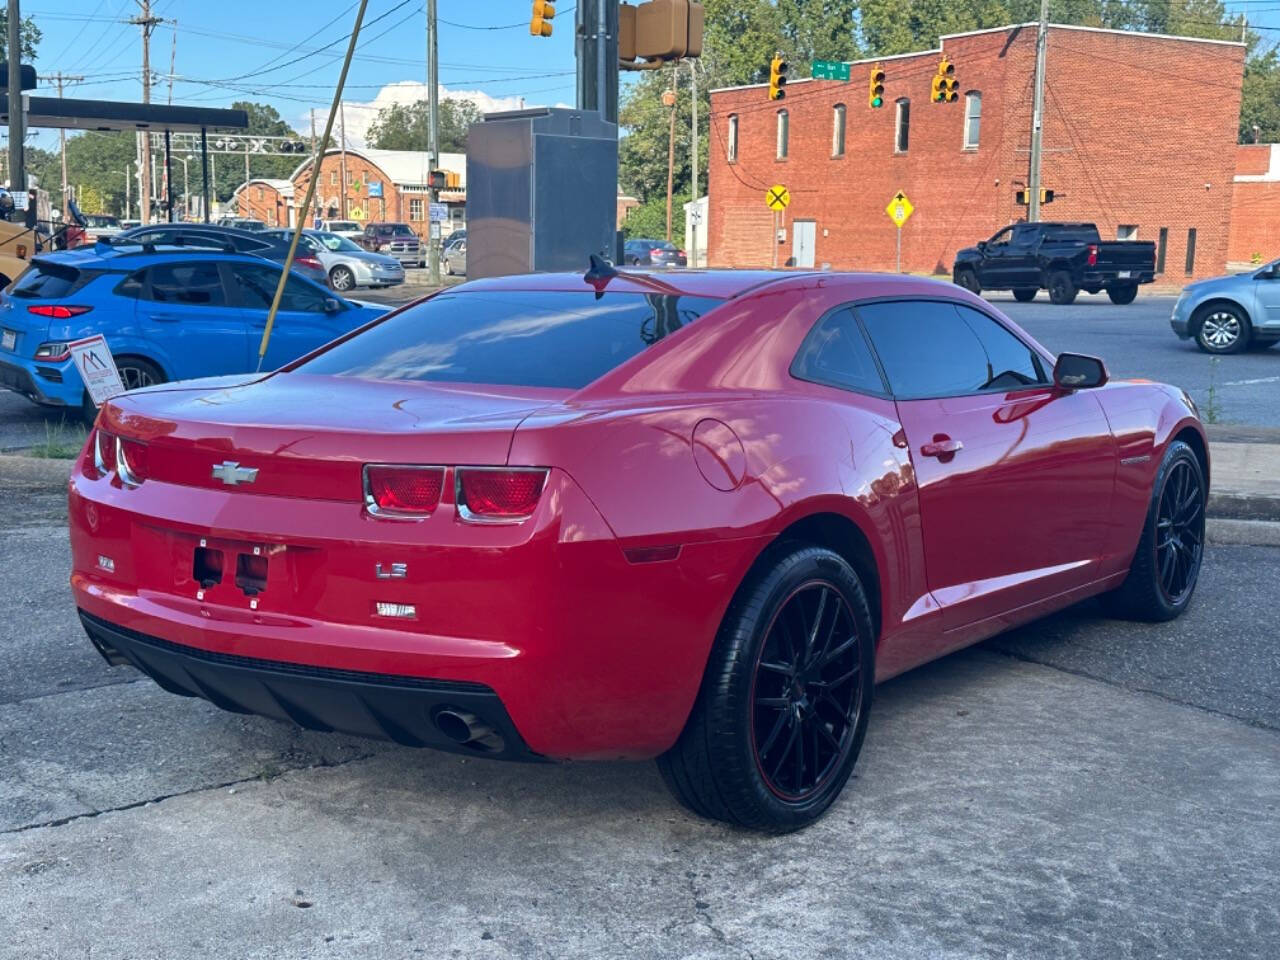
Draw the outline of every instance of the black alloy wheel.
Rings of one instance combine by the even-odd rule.
[[[1157,513],[1155,547],[1160,586],[1166,600],[1173,606],[1182,603],[1194,588],[1202,560],[1205,522],[1202,484],[1191,463],[1182,460],[1175,463],[1165,478]]]
[[[1191,602],[1203,563],[1206,522],[1205,513],[1208,491],[1202,464],[1189,444],[1180,439],[1169,443],[1156,474],[1146,520],[1127,576],[1121,586],[1101,599],[1110,612],[1119,617],[1156,622],[1172,620],[1184,612]]]
[[[969,268],[963,268],[955,271],[953,282],[964,289],[976,295],[981,293],[981,286],[975,271]]]
[[[1050,274],[1047,284],[1051,303],[1058,305],[1068,305],[1074,302],[1078,293],[1078,290],[1069,272],[1064,270],[1057,270]]]
[[[730,603],[708,660],[700,692],[679,739],[658,761],[664,780],[680,802],[699,815],[769,832],[798,830],[819,818],[839,795],[852,772],[866,732],[874,683],[875,632],[861,578],[843,557],[825,548],[792,541],[773,544],[758,560]]]
[[[816,793],[848,752],[861,707],[860,662],[858,654],[858,633],[850,608],[833,584],[814,580],[798,588],[779,609],[766,636],[756,666],[753,693],[752,743],[758,770],[771,790],[787,802],[803,801]]]

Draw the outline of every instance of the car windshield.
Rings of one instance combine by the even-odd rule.
[[[334,231],[359,231],[361,227],[353,221],[334,221],[329,223],[329,230]]]
[[[324,232],[310,235],[330,251],[339,252],[361,252],[362,248],[349,239],[333,233]]]
[[[502,291],[443,294],[394,316],[335,346],[296,368],[299,372],[378,379],[476,383],[538,387],[582,388],[671,333],[691,323],[722,302],[714,298],[636,293],[606,293],[598,298],[593,291]]]

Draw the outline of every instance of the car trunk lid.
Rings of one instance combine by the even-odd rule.
[[[505,465],[515,428],[531,413],[568,396],[567,390],[367,380],[351,377],[289,373],[273,375],[257,382],[219,389],[170,387],[119,397],[106,406],[101,426],[107,431],[146,443],[146,479],[194,487],[317,500],[360,501],[363,496],[362,469],[367,463]]]

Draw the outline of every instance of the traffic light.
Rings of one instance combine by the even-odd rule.
[[[881,64],[877,63],[870,71],[869,82],[869,107],[874,108],[879,108],[883,106],[884,100],[884,94],[885,72]]]
[[[446,189],[448,185],[448,177],[445,171],[437,170],[433,170],[428,172],[428,182],[427,184],[429,189],[439,190]]]
[[[635,64],[637,59],[659,63],[678,59],[700,57],[702,50],[705,19],[703,4],[694,0],[649,0],[638,5],[623,3],[619,5],[619,56],[621,69],[649,69]]]
[[[1040,193],[1040,200],[1041,204],[1047,204],[1052,202],[1054,198],[1054,191],[1050,189],[1041,188]]]
[[[771,101],[785,99],[785,88],[789,66],[785,59],[780,55],[776,55],[771,61],[770,68],[769,97]]]
[[[554,4],[545,0],[534,0],[532,7],[532,13],[530,25],[531,36],[550,37],[553,31],[552,21],[555,14]]]
[[[1015,201],[1017,205],[1028,206],[1030,193],[1027,189],[1015,191]],[[1053,189],[1045,188],[1040,188],[1040,201],[1041,205],[1053,202],[1055,194]]]
[[[938,64],[937,71],[932,81],[932,92],[931,99],[935,102],[954,102],[958,100],[958,82],[954,77],[954,65],[944,56]]]

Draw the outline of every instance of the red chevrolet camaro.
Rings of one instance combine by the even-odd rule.
[[[169,691],[307,726],[504,758],[658,758],[665,779],[682,802],[704,815],[767,830],[792,830],[820,816],[847,783],[866,731],[874,683],[1097,593],[1125,615],[1163,621],[1187,608],[1201,565],[1209,468],[1205,435],[1192,402],[1180,389],[1145,381],[1109,382],[1101,361],[1069,353],[1054,357],[984,301],[950,284],[898,276],[755,272],[619,273],[598,264],[589,273],[480,280],[413,303],[271,375],[166,384],[107,402],[69,481],[73,595],[91,640],[110,663],[131,663]]]

